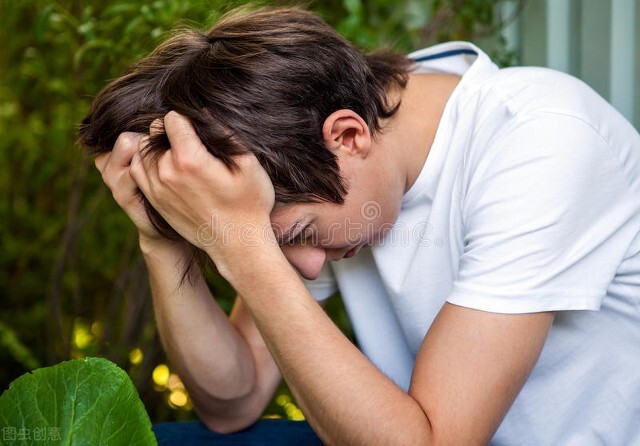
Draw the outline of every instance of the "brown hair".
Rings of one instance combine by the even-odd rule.
[[[233,156],[250,151],[254,153],[270,177],[275,189],[276,200],[283,203],[327,201],[342,204],[346,193],[335,155],[325,147],[322,135],[323,121],[334,111],[345,108],[353,110],[365,120],[374,136],[381,130],[381,120],[393,116],[400,105],[388,103],[387,94],[392,88],[405,88],[410,61],[403,56],[388,52],[362,53],[313,13],[295,8],[267,8],[253,11],[235,11],[225,16],[206,33],[194,29],[184,30],[170,38],[121,77],[112,82],[97,95],[79,130],[79,141],[95,155],[112,150],[118,135],[126,131],[148,133],[151,122],[174,109],[188,118],[208,151],[233,169]],[[178,240],[178,235],[145,199],[146,211],[161,235]],[[161,134],[151,139],[147,151],[155,154],[169,149],[168,138]]]

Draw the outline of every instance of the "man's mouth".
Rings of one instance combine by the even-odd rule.
[[[366,246],[366,244],[362,244],[354,247],[347,251],[342,258],[350,258],[356,255],[360,249],[364,246]]]

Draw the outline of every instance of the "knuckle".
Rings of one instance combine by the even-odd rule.
[[[106,160],[107,154],[101,154],[94,159],[94,164],[97,169],[97,170],[102,171],[106,162]]]
[[[164,117],[165,122],[167,120],[171,121],[172,120],[178,119],[180,116],[176,111],[172,110],[171,109]]]
[[[140,134],[131,132],[122,132],[118,137],[114,146],[114,150],[130,150],[138,148],[139,142],[142,136]]]
[[[130,175],[132,179],[135,179],[138,172],[137,172],[139,168],[139,163],[133,162],[132,162],[128,168],[129,175]]]
[[[183,153],[179,151],[172,151],[172,163],[175,167],[175,169],[184,173],[194,173],[198,169],[199,165],[196,158],[190,153]]]
[[[243,169],[249,170],[254,169],[259,165],[258,161],[256,157],[252,155],[243,155],[238,158],[237,161],[240,167]]]
[[[131,176],[138,175],[142,174],[145,170],[145,165],[143,160],[136,152],[132,158],[131,164],[129,166],[129,171],[131,175]]]
[[[141,179],[141,175],[139,171],[140,167],[137,165],[132,164],[129,169],[129,175],[131,179],[134,183],[136,183]]]
[[[102,179],[104,183],[109,189],[113,189],[113,186],[111,177],[105,172],[103,172],[102,175]]]
[[[174,181],[174,176],[171,170],[167,168],[159,167],[158,170],[158,180],[162,183],[166,184],[170,184]]]
[[[179,170],[185,172],[191,172],[194,170],[195,166],[192,160],[183,156],[176,156],[174,159],[174,164],[177,170]]]

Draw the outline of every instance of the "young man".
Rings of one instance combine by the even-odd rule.
[[[187,386],[202,420],[211,430],[229,434],[256,422],[283,375],[316,433],[326,444],[532,444],[622,445],[640,443],[640,161],[640,137],[633,127],[583,83],[566,75],[541,68],[498,69],[481,50],[468,43],[450,43],[419,51],[406,58],[385,54],[363,55],[312,14],[294,9],[264,10],[228,16],[206,33],[188,32],[172,39],[99,94],[81,129],[81,141],[97,153],[96,164],[117,201],[140,230],[140,245],[148,266],[158,325],[167,353]],[[240,295],[229,319],[221,312],[197,270],[185,281],[182,268],[191,261],[191,249],[175,235],[204,251]],[[350,344],[317,304],[339,288],[362,351]]]

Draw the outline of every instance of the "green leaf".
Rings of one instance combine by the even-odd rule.
[[[53,8],[51,5],[47,5],[38,13],[34,21],[33,28],[34,35],[37,42],[42,43],[45,38],[45,34],[48,27],[52,12],[53,12]]]
[[[0,397],[0,424],[3,434],[0,444],[30,444],[37,441],[34,437],[38,435],[43,444],[88,445],[157,445],[148,416],[128,375],[114,364],[103,358],[86,358],[64,362],[52,367],[38,369],[15,380]]]

